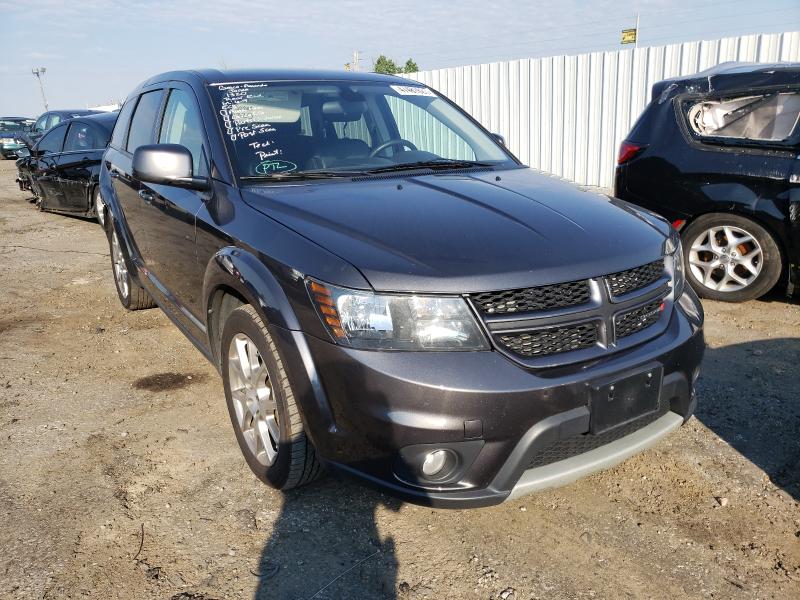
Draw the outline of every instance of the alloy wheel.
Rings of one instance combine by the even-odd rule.
[[[280,438],[277,406],[271,380],[265,363],[255,343],[246,334],[238,333],[231,341],[228,352],[228,371],[232,400],[236,415],[236,422],[249,449],[260,464],[268,466],[273,464],[277,456]]]
[[[692,241],[688,255],[689,267],[695,279],[701,284],[709,289],[721,292],[732,292],[741,290],[749,286],[758,278],[763,266],[763,254],[761,246],[753,235],[739,227],[725,225],[712,227],[704,231]]]
[[[96,191],[94,197],[94,206],[96,217],[100,225],[103,226],[105,225],[104,212],[104,205],[99,193],[99,191]]]
[[[128,298],[130,291],[130,281],[127,267],[118,239],[116,232],[112,232],[112,258],[115,281],[122,297]]]

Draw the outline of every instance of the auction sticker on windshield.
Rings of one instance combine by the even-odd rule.
[[[433,97],[436,97],[436,94],[431,90],[425,87],[419,86],[411,86],[395,85],[391,85],[391,88],[399,94],[407,96],[409,95]]]

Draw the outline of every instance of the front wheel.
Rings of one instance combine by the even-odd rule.
[[[321,474],[321,467],[312,444],[305,434],[290,382],[275,344],[262,320],[251,305],[242,305],[231,312],[224,324],[221,343],[223,384],[229,413],[241,451],[254,474],[265,483],[276,489],[287,490],[311,482]]]
[[[731,214],[712,214],[699,217],[682,232],[687,276],[691,285],[701,297],[728,302],[740,302],[758,298],[768,292],[775,286],[784,268],[781,253],[774,239],[762,226],[742,216]]]

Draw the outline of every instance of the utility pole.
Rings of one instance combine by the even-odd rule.
[[[360,71],[360,50],[354,50],[353,55],[353,60],[351,64],[351,70],[355,72]]]
[[[635,48],[638,48],[639,32],[640,16],[638,12],[636,14],[636,26],[635,24],[636,31],[635,44]]]
[[[41,93],[45,108],[45,111],[48,111],[49,109],[45,94],[41,77],[46,71],[46,67],[41,67],[39,68],[33,68],[32,73],[38,80]]]

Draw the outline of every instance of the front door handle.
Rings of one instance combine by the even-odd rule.
[[[138,193],[139,197],[147,203],[150,204],[155,200],[154,196],[150,191],[142,189],[138,191]]]

